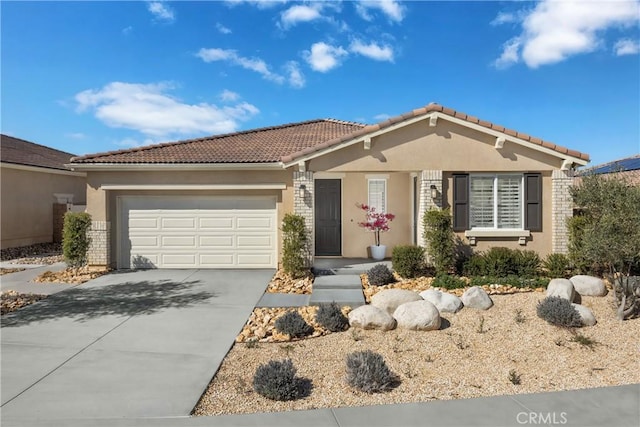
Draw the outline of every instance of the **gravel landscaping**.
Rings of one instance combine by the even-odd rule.
[[[58,283],[77,284],[81,284],[94,279],[108,273],[110,271],[105,269],[96,270],[85,266],[80,268],[67,268],[61,271],[56,272],[46,271],[34,279],[34,282],[39,283]]]
[[[572,329],[553,326],[537,317],[536,306],[545,296],[544,292],[492,286],[487,288],[495,305],[486,311],[466,307],[456,313],[443,313],[440,329],[432,331],[415,331],[398,328],[390,331],[351,329],[344,332],[331,333],[312,324],[316,308],[306,307],[299,309],[304,318],[316,328],[315,337],[291,341],[271,328],[274,320],[287,309],[257,309],[225,359],[194,411],[195,415],[213,415],[298,410],[318,408],[429,401],[576,389],[640,383],[640,370],[634,369],[640,362],[640,319],[616,321],[612,292],[604,297],[583,296],[581,303],[592,311],[598,321],[594,326]],[[297,376],[312,380],[311,394],[301,399],[283,402],[269,400],[253,391],[252,380],[257,368],[271,360],[290,358],[297,369]],[[347,354],[365,349],[380,353],[389,367],[400,378],[400,385],[384,393],[369,394],[349,388],[345,380]],[[420,279],[414,290],[421,291],[429,288],[428,279]],[[405,282],[397,287],[410,288]],[[461,295],[462,289],[450,292]]]
[[[4,275],[18,272],[26,270],[23,268],[0,268],[0,276]]]
[[[0,251],[0,261],[10,261],[15,264],[44,264],[48,265],[64,261],[61,245],[60,243],[43,243],[28,246],[4,249]]]
[[[23,294],[13,290],[7,290],[9,291],[0,292],[0,314],[3,315],[14,311],[38,301],[47,297],[46,295],[34,294]]]

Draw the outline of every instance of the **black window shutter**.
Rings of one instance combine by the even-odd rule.
[[[454,231],[463,231],[469,229],[469,176],[466,174],[455,174],[453,177],[453,227]]]
[[[541,174],[538,173],[524,174],[525,186],[524,184],[525,200],[525,229],[532,231],[542,231],[542,179]]]

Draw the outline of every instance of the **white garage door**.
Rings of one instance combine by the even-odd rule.
[[[121,217],[120,268],[275,268],[277,263],[276,207],[275,198],[187,197],[122,197],[120,201]]]

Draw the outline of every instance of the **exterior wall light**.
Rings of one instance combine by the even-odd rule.
[[[432,184],[430,187],[431,197],[432,199],[436,199],[438,196],[438,191],[436,186]]]
[[[301,184],[299,187],[299,196],[302,198],[304,198],[306,193],[306,186],[305,184]]]

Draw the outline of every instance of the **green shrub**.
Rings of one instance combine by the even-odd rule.
[[[367,277],[369,284],[376,286],[380,286],[396,282],[395,278],[393,274],[385,264],[378,264],[371,268],[367,273]]]
[[[425,249],[419,246],[413,245],[400,245],[394,247],[392,253],[392,268],[401,276],[405,278],[414,278],[419,276],[424,272],[425,266],[425,261],[424,257],[425,253]]]
[[[394,387],[398,380],[396,376],[390,371],[381,355],[370,350],[366,350],[349,354],[346,361],[347,371],[347,381],[349,385],[362,391],[369,393],[381,392],[389,390]]]
[[[284,271],[295,278],[304,276],[306,272],[306,259],[305,255],[308,251],[307,244],[308,238],[304,219],[302,216],[293,214],[285,214],[282,224],[283,242],[282,264]]]
[[[552,278],[566,278],[570,276],[570,261],[568,257],[564,254],[558,253],[551,253],[545,258],[543,262],[543,266],[546,271],[548,276]]]
[[[455,236],[452,225],[452,218],[449,209],[438,210],[432,209],[425,213],[423,221],[424,229],[424,238],[427,243],[428,253],[437,273],[448,273],[455,267]]]
[[[438,274],[435,278],[431,285],[433,287],[438,287],[450,290],[455,289],[463,288],[468,286],[466,281],[453,275],[445,274]]]
[[[539,288],[541,287],[546,288],[549,282],[549,278],[528,278],[510,275],[506,277],[476,276],[471,277],[470,280],[469,286],[482,286],[495,284],[500,285],[507,285],[519,288]]]
[[[79,267],[87,263],[87,255],[90,243],[90,237],[88,233],[91,227],[91,217],[88,213],[80,212],[67,212],[64,217],[63,234],[63,253],[65,260],[70,267]]]
[[[472,253],[463,265],[463,274],[467,277],[478,276],[482,276],[486,274],[487,269],[485,265],[485,259],[482,255],[482,253]]]
[[[516,271],[515,274],[521,277],[537,277],[540,272],[541,260],[539,256],[535,251],[527,250],[520,251],[516,250],[512,250],[515,254]]]
[[[540,264],[541,262],[538,254],[533,251],[524,251],[514,250],[503,247],[493,247],[484,252],[473,254],[464,266],[464,274],[468,276],[479,276],[506,277],[512,275],[523,277],[535,277],[539,274]]]
[[[561,297],[551,296],[552,297],[547,297],[538,303],[537,308],[537,315],[541,318],[554,325],[566,327],[579,327],[583,325],[580,314],[578,312],[572,305],[570,301]]]
[[[307,323],[301,315],[296,310],[292,310],[279,317],[275,322],[275,328],[280,332],[288,335],[293,338],[305,337],[313,333],[313,327]]]
[[[303,394],[300,385],[300,381],[295,377],[296,369],[290,359],[280,361],[270,361],[266,364],[260,365],[255,372],[253,380],[253,388],[259,394],[271,400],[286,401],[298,399]]]
[[[340,332],[348,329],[349,325],[348,319],[342,312],[339,305],[334,302],[329,304],[325,303],[319,305],[319,308],[316,314],[316,321],[331,332]]]

